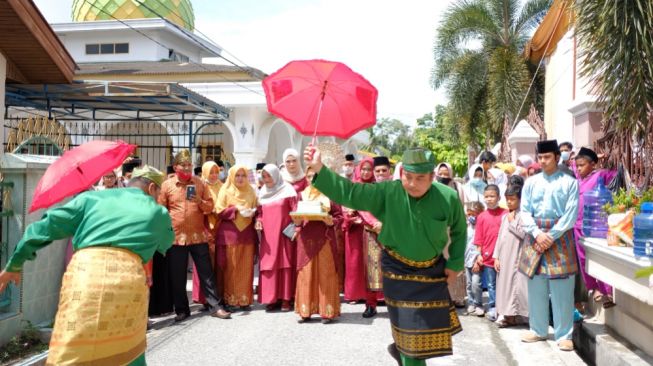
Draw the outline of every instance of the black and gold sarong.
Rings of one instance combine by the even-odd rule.
[[[417,359],[424,359],[452,354],[452,336],[462,330],[455,308],[450,299],[445,274],[445,261],[442,255],[428,261],[415,261],[405,258],[390,250],[385,250],[383,254],[382,262],[383,266],[383,287],[385,295],[385,300],[390,318],[392,329],[392,335],[398,350],[406,356]]]

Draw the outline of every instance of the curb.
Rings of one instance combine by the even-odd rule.
[[[586,320],[576,327],[573,336],[573,340],[579,354],[592,365],[601,366],[646,366],[653,365],[653,357],[649,356],[609,330],[603,323]]]

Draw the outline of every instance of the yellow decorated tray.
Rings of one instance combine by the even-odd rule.
[[[290,212],[290,214],[289,214],[292,218],[296,218],[311,221],[322,221],[324,218],[329,217],[329,213],[310,213],[294,212]]]

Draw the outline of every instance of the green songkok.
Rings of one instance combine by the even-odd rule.
[[[148,165],[146,165],[141,168],[135,168],[132,174],[132,178],[142,177],[150,180],[156,184],[157,186],[161,187],[164,179],[164,174],[160,171],[155,168]]]
[[[435,159],[433,154],[431,151],[419,148],[414,148],[405,151],[402,158],[402,165],[403,169],[409,172],[418,174],[431,173],[434,171],[435,165]]]

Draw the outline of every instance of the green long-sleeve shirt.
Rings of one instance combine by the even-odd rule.
[[[163,254],[171,247],[174,237],[171,220],[167,210],[161,206],[151,197],[138,188],[121,188],[82,193],[63,206],[48,210],[41,220],[30,225],[7,263],[6,270],[12,272],[20,272],[25,261],[35,259],[37,250],[48,245],[55,240],[71,237],[74,251],[93,246],[108,246],[126,249],[140,256],[144,263],[151,259],[156,250]]]
[[[461,202],[456,192],[450,188],[435,182],[424,196],[418,199],[409,196],[399,181],[395,181],[372,184],[357,184],[339,176],[324,166],[314,179],[313,185],[332,200],[346,207],[370,212],[383,223],[382,230],[379,235],[379,241],[386,247],[411,260],[420,261],[429,260],[442,253],[450,238],[449,257],[446,267],[455,271],[463,270],[464,254],[466,243],[466,219]]]

